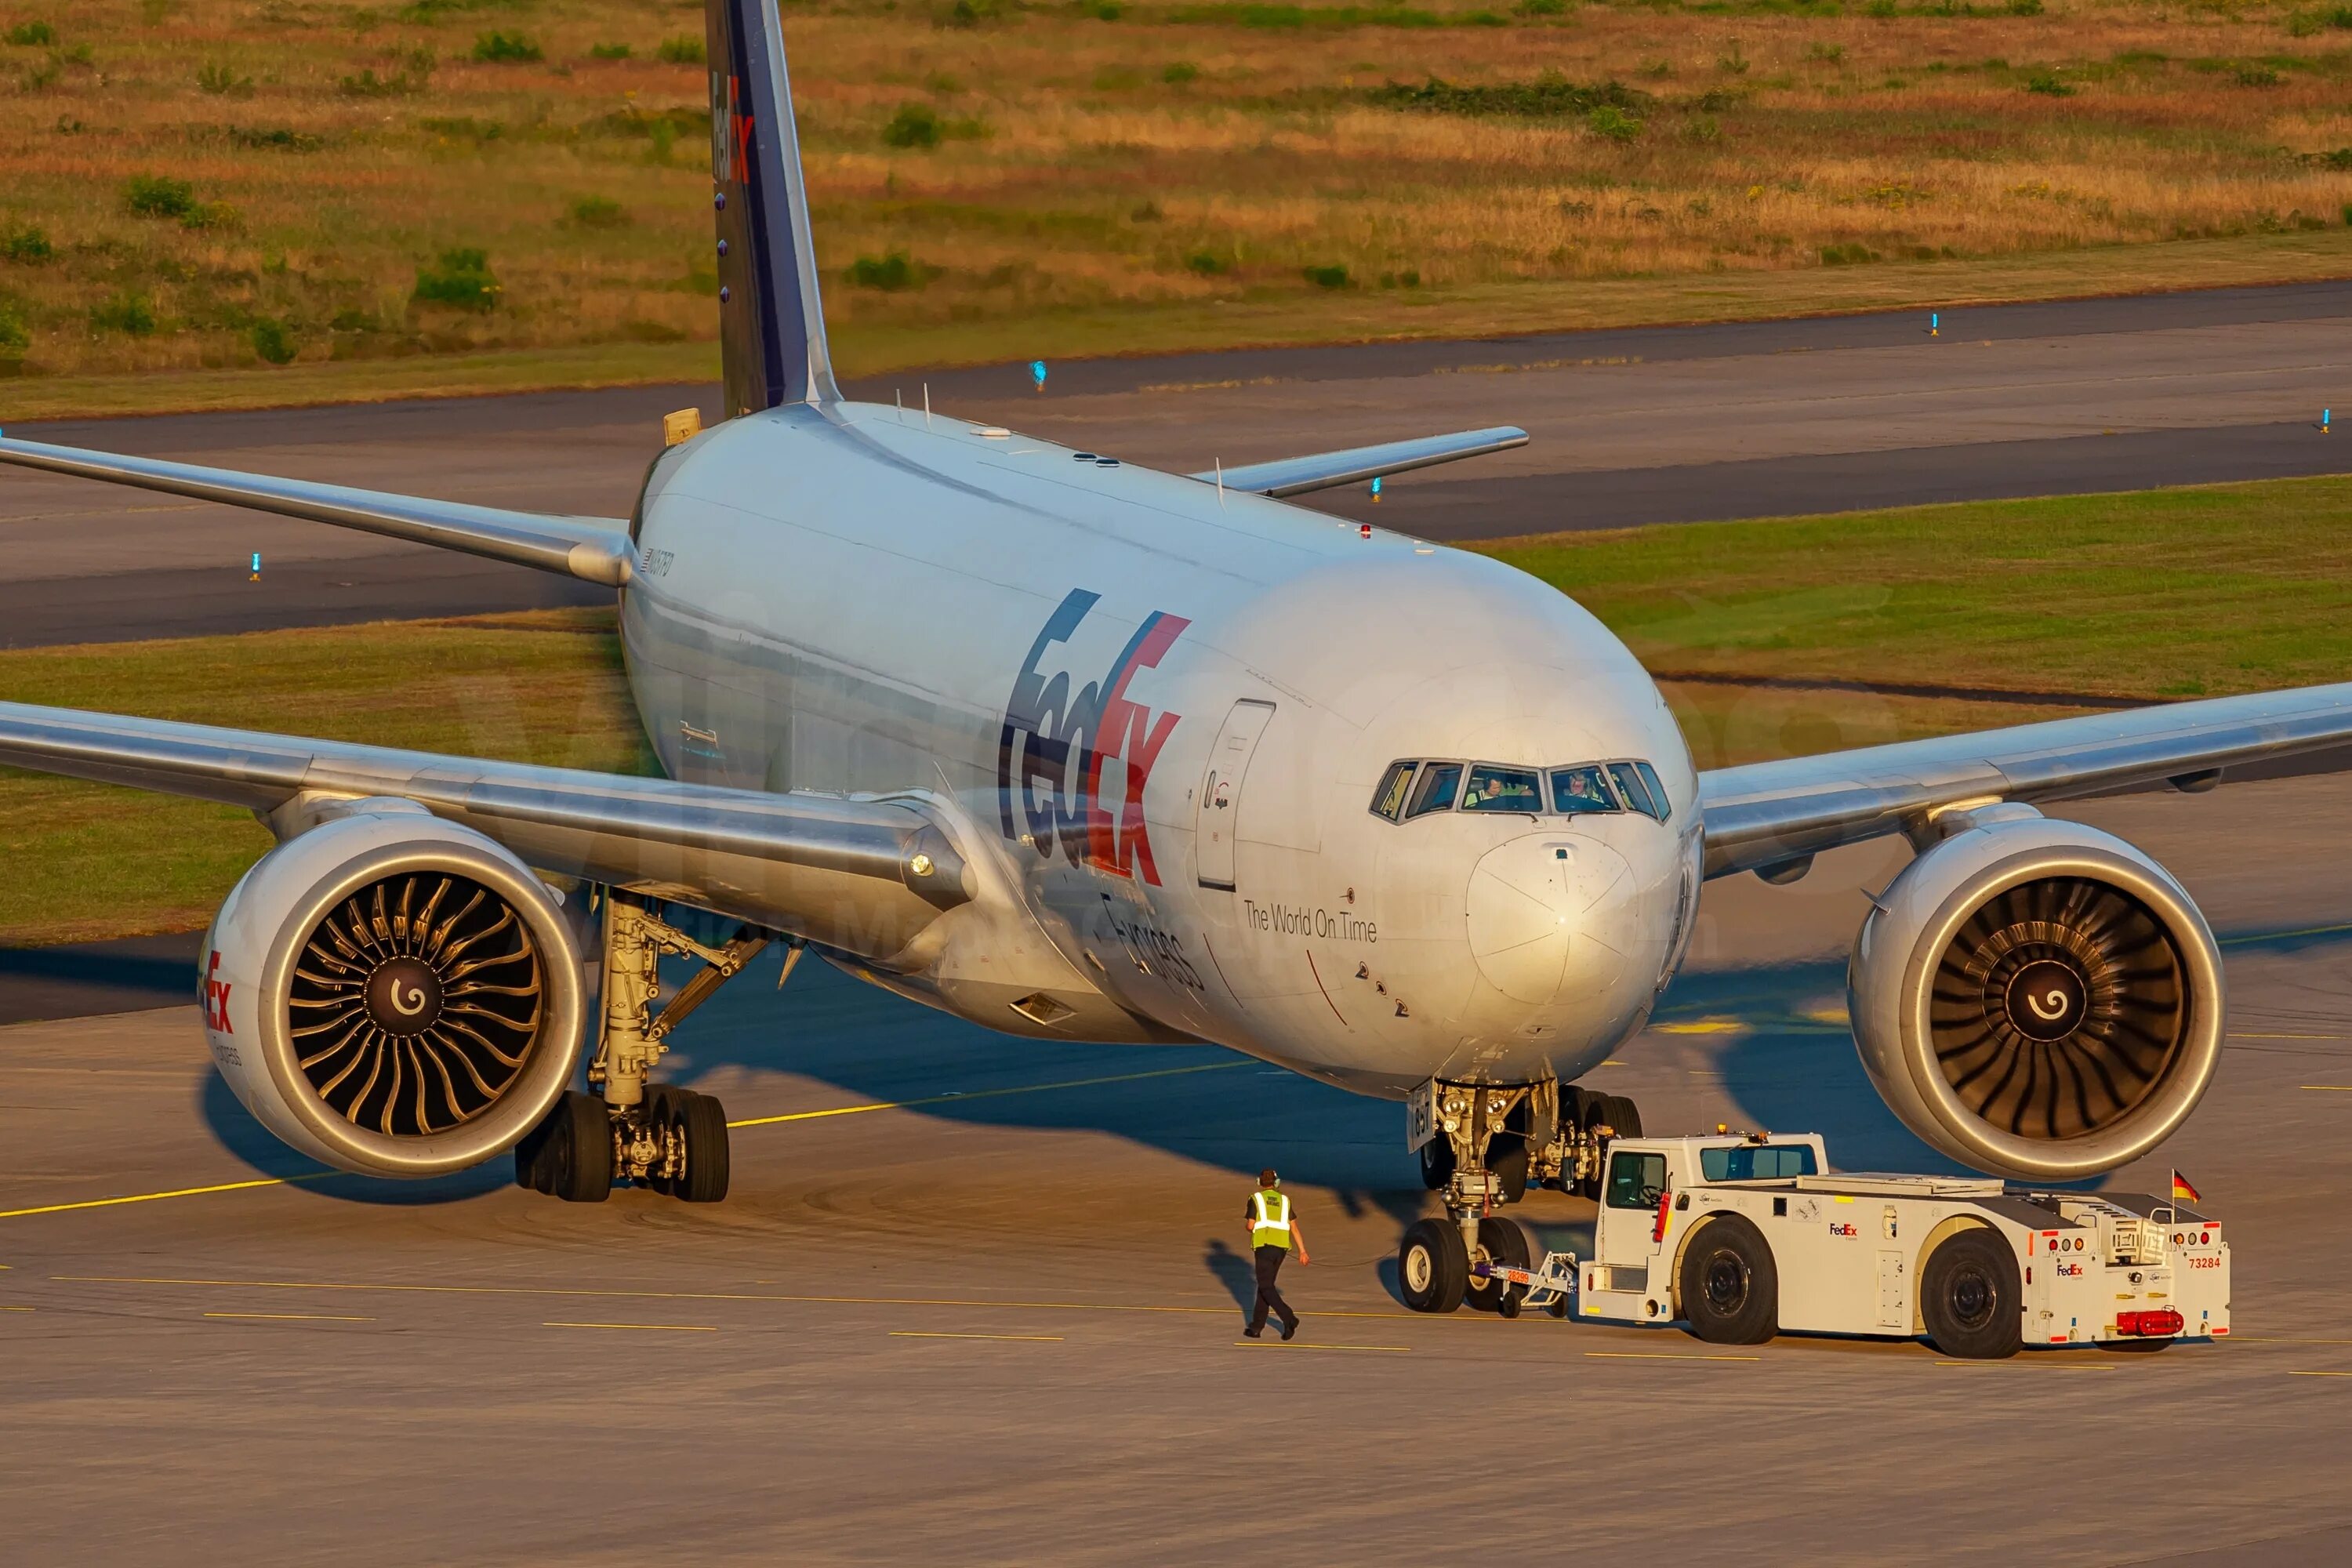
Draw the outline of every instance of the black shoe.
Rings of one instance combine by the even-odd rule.
[[[1261,1337],[1261,1330],[1257,1328],[1248,1328],[1244,1331],[1244,1337],[1251,1339],[1257,1339]]]
[[[1293,1339],[1297,1331],[1298,1324],[1297,1321],[1293,1321],[1283,1325],[1280,1336],[1283,1342],[1286,1342]]]

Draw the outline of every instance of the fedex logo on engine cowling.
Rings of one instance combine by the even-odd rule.
[[[1114,876],[1160,883],[1144,819],[1143,800],[1150,775],[1181,714],[1155,710],[1128,695],[1136,672],[1155,668],[1190,623],[1186,618],[1156,611],[1146,616],[1101,677],[1082,684],[1067,667],[1049,670],[1101,595],[1080,588],[1067,595],[1042,628],[1015,679],[1001,728],[997,769],[1002,831],[1008,840],[1031,844],[1044,859],[1059,850],[1073,867],[1082,863]],[[1118,763],[1118,782],[1106,784],[1107,763]]]
[[[215,949],[208,952],[206,966],[200,979],[200,999],[207,1029],[223,1034],[233,1033],[228,1004],[232,983],[219,978],[221,953]]]

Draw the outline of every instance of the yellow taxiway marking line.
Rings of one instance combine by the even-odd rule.
[[[719,1331],[716,1326],[705,1325],[655,1324],[635,1323],[570,1321],[548,1321],[541,1326],[557,1328],[657,1331]]]
[[[2298,1087],[2304,1091],[2352,1092],[2352,1085],[2305,1084]]]
[[[370,1322],[377,1321],[372,1317],[294,1313],[259,1313],[208,1311],[202,1315],[207,1319],[273,1321],[360,1322]]]
[[[2296,938],[2352,932],[2352,925],[2336,924],[2277,932],[2257,932],[2220,939],[2218,944],[2224,948],[2261,942],[2273,942]]]
[[[2296,1370],[2289,1372],[2289,1375],[2311,1377],[2352,1377],[2352,1371],[2319,1371]]]
[[[1412,1347],[1386,1345],[1351,1344],[1309,1342],[1291,1342],[1255,1340],[1234,1341],[1234,1348],[1257,1349],[1280,1348],[1294,1350],[1350,1351],[1397,1353],[1411,1353]]]
[[[52,1282],[170,1285],[206,1288],[501,1296],[581,1299],[687,1300],[876,1306],[915,1306],[1036,1310],[1076,1310],[1187,1315],[1223,1315],[1235,1312],[1234,1307],[1068,1301],[995,1300],[976,1299],[885,1298],[751,1292],[691,1292],[549,1287],[479,1286],[320,1281],[210,1279],[177,1277],[50,1276]],[[1309,1310],[1301,1317],[1428,1321],[1421,1314]]]
[[[727,1124],[731,1129],[760,1127],[898,1109],[918,1108],[1037,1092],[1161,1079],[1257,1065],[1247,1060],[1195,1065],[1188,1067],[996,1089],[940,1094],[892,1102],[876,1102],[733,1121]]]
[[[2044,1370],[2067,1371],[2093,1371],[2106,1372],[2116,1370],[2114,1363],[2081,1362],[2051,1362]],[[1986,1368],[2005,1364],[2000,1362],[1938,1360],[1929,1363],[1937,1366],[1969,1368]]]
[[[1680,1035],[1709,1035],[1743,1031],[1751,1026],[1745,1021],[1738,1019],[1707,1019],[1696,1021],[1656,1024],[1652,1026],[1655,1032]]]
[[[10,1305],[0,1305],[0,1311],[25,1312],[30,1312],[36,1310],[30,1306]]]
[[[1586,1357],[1599,1359],[1630,1359],[1709,1362],[1727,1362],[1751,1363],[1759,1362],[1764,1358],[1755,1355],[1692,1353],[1688,1352],[1646,1352],[1589,1351],[1581,1353]]]
[[[989,1333],[904,1331],[891,1331],[887,1337],[954,1340],[971,1340],[1045,1342],[1064,1342],[1065,1336],[1054,1335],[992,1334]]]
[[[338,1173],[318,1172],[280,1178],[265,1178],[158,1192],[86,1200],[0,1212],[1,1219],[98,1208],[281,1185],[320,1179]]]
[[[877,1102],[734,1121],[728,1124],[730,1129],[753,1128],[897,1109],[916,1108],[1064,1089],[1138,1081],[1235,1068],[1255,1064],[1249,1061],[1235,1061],[962,1092],[948,1093],[893,1102]],[[284,1185],[323,1179],[340,1173],[318,1172],[280,1178],[266,1178],[0,1211],[0,1220]]]

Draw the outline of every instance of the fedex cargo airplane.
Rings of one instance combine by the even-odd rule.
[[[1576,1082],[1639,1032],[1682,958],[1704,882],[1739,872],[1791,881],[1825,848],[1900,833],[1916,854],[1864,919],[1850,968],[1858,1051],[1886,1103],[1930,1145],[1982,1171],[2050,1180],[2100,1173],[2146,1153],[2183,1121],[2216,1070],[2225,1004],[2215,939],[2179,882],[2130,843],[2038,812],[2037,804],[2144,783],[2206,789],[2230,766],[2352,741],[2352,686],[2332,686],[2175,705],[1700,773],[1654,682],[1622,644],[1569,597],[1497,562],[1290,507],[1280,498],[1519,443],[1518,430],[1470,432],[1186,477],[948,416],[845,401],[830,372],[779,20],[772,0],[709,0],[712,183],[727,417],[659,453],[627,520],[530,514],[0,439],[6,462],[252,507],[573,574],[614,590],[635,701],[667,777],[625,776],[0,703],[0,763],[249,806],[280,841],[240,881],[211,927],[198,978],[209,1052],[247,1108],[292,1147],[352,1173],[425,1177],[511,1154],[525,1185],[582,1202],[634,1181],[698,1202],[727,1191],[727,1125],[716,1100],[658,1079],[667,1034],[768,942],[992,1028],[1049,1040],[1214,1042],[1354,1091],[1407,1102],[1408,1142],[1454,1221],[1414,1226],[1401,1268],[1413,1306],[1457,1305],[1479,1258],[1512,1262],[1517,1230],[1479,1219],[1536,1182],[1593,1192],[1608,1137],[1640,1131],[1637,1109]],[[726,917],[739,934],[710,946],[664,917],[681,906]],[[654,1007],[663,956],[701,961],[674,1001]]]

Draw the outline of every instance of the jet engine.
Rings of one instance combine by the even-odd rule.
[[[1849,1010],[1860,1058],[1887,1105],[1924,1141],[1970,1167],[2013,1178],[2062,1181],[2103,1173],[2147,1153],[2178,1127],[2201,1098],[2218,1064],[2223,1025],[2223,979],[2217,945],[2201,914],[2168,872],[2131,844],[2080,824],[2046,819],[2023,805],[2000,805],[1960,816],[1952,833],[1920,854],[1875,901],[1857,937],[1849,969]]]
[[[579,950],[555,894],[509,851],[476,831],[435,818],[406,801],[369,802],[286,841],[257,863],[231,892],[207,935],[198,973],[208,1045],[219,1071],[247,1109],[290,1147],[346,1171],[379,1176],[424,1177],[473,1166],[511,1147],[542,1119],[572,1078],[582,1035],[583,983]]]

